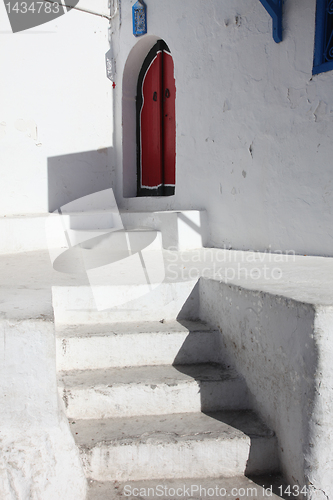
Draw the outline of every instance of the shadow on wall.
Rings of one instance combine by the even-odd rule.
[[[50,213],[62,206],[77,199],[90,194],[113,187],[115,171],[113,159],[113,148],[101,148],[101,149],[71,154],[52,157],[48,158],[48,209]]]
[[[205,211],[193,210],[184,210],[179,212],[169,213],[160,213],[163,247],[167,249],[177,248],[179,251],[183,250],[196,249],[207,246],[209,242],[209,237],[207,213]]]
[[[187,328],[189,333],[180,348],[173,362],[174,369],[198,383],[199,407],[194,410],[205,414],[206,420],[209,424],[209,432],[216,436],[226,432],[230,435],[240,435],[238,431],[247,436],[250,444],[247,455],[243,456],[245,471],[245,475],[251,474],[256,475],[262,473],[278,473],[280,469],[276,445],[275,435],[253,411],[245,379],[236,372],[234,368],[226,363],[221,352],[221,330],[212,328],[206,323],[197,323],[192,321],[196,316],[194,312],[195,308],[200,302],[200,285],[198,281],[177,317],[178,322]],[[196,311],[200,311],[200,305]]]

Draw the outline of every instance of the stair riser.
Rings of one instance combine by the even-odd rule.
[[[154,385],[134,383],[118,385],[112,387],[104,386],[81,389],[67,389],[59,388],[59,395],[63,397],[68,418],[75,419],[96,419],[118,417],[126,417],[144,415],[158,415],[178,413],[187,413],[205,411],[213,411],[231,409],[249,409],[247,393],[243,383],[237,379],[223,381],[198,382],[194,380],[185,382]]]
[[[277,440],[275,436],[269,438],[259,437],[253,437],[251,440],[251,449],[249,458],[245,472],[247,476],[256,476],[264,474],[279,473],[280,469],[277,450]]]
[[[208,243],[208,238],[207,225],[208,227],[207,215],[205,211],[187,210],[175,212],[170,211],[160,212],[121,212],[122,221],[125,227],[146,227],[161,230],[163,239],[163,248],[177,249],[180,251],[201,248]]]
[[[60,337],[56,338],[57,358],[57,371],[81,370],[131,366],[173,364],[176,358],[178,364],[204,363],[209,361],[218,362],[218,350],[216,349],[219,332],[194,332],[190,334],[184,333],[147,333],[133,333],[122,335],[94,336],[88,337]]]
[[[232,439],[225,441],[214,440],[196,441],[192,440],[179,443],[164,444],[162,440],[159,444],[140,443],[133,445],[129,444],[114,446],[105,444],[96,447],[91,450],[80,449],[81,455],[86,472],[86,476],[98,481],[131,480],[174,478],[199,477],[218,477],[222,475],[229,477],[244,474],[249,455],[250,440],[247,436],[242,439]]]
[[[78,230],[101,229],[106,229],[113,228],[118,219],[114,220],[113,213],[108,210],[94,213],[87,212],[68,214],[62,214],[62,221],[64,226],[73,230],[78,229]]]
[[[84,286],[78,287],[53,287],[52,291],[55,322],[57,326],[84,324],[104,324],[118,322],[171,320],[178,318],[197,319],[199,310],[198,288],[193,290],[197,282],[195,281],[168,283],[161,283],[157,281],[151,281],[152,284],[113,285],[95,286],[96,280],[92,280],[93,287]],[[162,272],[161,281],[165,278]],[[134,277],[132,282],[136,283]]]
[[[72,245],[82,242],[82,248],[89,250],[96,248],[100,250],[103,249],[111,254],[113,253],[124,259],[130,255],[140,251],[149,249],[149,251],[156,250],[162,250],[162,238],[160,232],[147,230],[145,231],[114,231],[113,233],[111,228],[109,233],[104,234],[103,238],[96,238],[97,234],[92,234],[85,230],[82,235],[82,231],[72,230],[69,235]],[[84,238],[84,234],[86,234],[86,238]]]
[[[280,477],[274,477],[268,476],[261,479],[259,484],[251,481],[243,475],[229,478],[224,477],[216,478],[204,478],[156,479],[148,481],[126,481],[121,483],[117,482],[99,482],[90,480],[87,500],[114,500],[126,497],[130,500],[136,500],[139,498],[150,500],[160,500],[181,499],[186,500],[196,498],[215,500],[220,500],[223,498],[235,498],[235,491],[239,497],[248,500],[281,500],[279,496],[267,492],[267,488],[271,487],[273,481],[274,486],[281,485],[282,481]]]

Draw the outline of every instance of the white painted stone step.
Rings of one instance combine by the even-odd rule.
[[[180,251],[201,248],[207,245],[209,237],[207,228],[208,226],[207,213],[202,210],[177,210],[149,212],[120,211],[121,218],[125,228],[139,226],[153,228],[162,232],[163,247],[166,249],[176,249]]]
[[[197,479],[198,478],[173,479],[158,479],[142,481],[130,481],[124,482],[112,481],[102,482],[91,480],[88,481],[88,493],[87,500],[122,500],[127,497],[130,500],[144,499],[151,500],[186,500],[190,499],[201,500],[216,500],[227,499],[234,500],[237,498],[241,498],[245,500],[266,500],[269,498],[273,500],[277,500],[281,498],[280,493],[285,487],[280,476],[270,476],[254,478],[251,480],[244,476],[237,476],[235,477],[225,477],[215,478],[209,477]]]
[[[166,321],[138,322],[89,325],[72,325],[57,331],[56,345],[57,351],[57,371],[95,369],[117,367],[151,365],[204,363],[209,361],[218,362],[220,332],[211,330],[205,323],[183,320],[181,321]]]
[[[91,276],[98,273],[98,269],[103,268],[101,276],[102,283],[112,284],[115,276],[126,266],[132,272],[131,265],[136,272],[137,270],[132,261],[135,254],[139,259],[139,252],[144,251],[148,261],[156,263],[157,259],[162,259],[160,264],[163,272],[164,269],[163,264],[161,234],[157,231],[137,228],[130,231],[125,230],[75,229],[70,229],[66,230],[66,240],[63,245],[57,250],[52,250],[52,255],[56,256],[53,262],[54,269],[60,272],[71,274],[77,274],[89,272]],[[157,250],[161,252],[156,254]],[[133,276],[130,271],[130,276]]]
[[[225,411],[225,412],[177,414],[158,416],[148,416],[108,419],[71,421],[71,428],[82,458],[87,477],[99,481],[117,481],[169,478],[234,476],[246,474],[272,473],[278,470],[275,435],[250,411]]]
[[[151,251],[144,271],[142,266],[137,268],[129,266],[125,258],[112,272],[112,276],[106,272],[104,266],[92,270],[88,275],[91,286],[52,286],[52,300],[56,327],[60,328],[66,325],[108,323],[119,322],[173,320],[180,318],[197,319],[199,315],[199,300],[197,280],[193,280],[181,282],[163,282],[164,277],[163,258],[161,268],[159,258],[159,252]]]
[[[147,228],[133,228],[131,229],[112,231],[102,236],[94,238],[94,239],[81,244],[82,248],[89,249],[100,249],[119,256],[119,258],[125,258],[135,253],[148,248],[151,250],[162,250],[162,241],[161,232]],[[84,230],[76,230],[79,235],[82,231],[84,234]]]
[[[116,417],[125,417],[137,415],[153,415],[234,409],[250,409],[245,382],[233,370],[224,368],[221,364],[172,365],[118,368],[64,372],[60,372],[58,382],[59,394],[64,401],[68,418],[76,419],[92,419]]]
[[[74,211],[66,212],[68,211],[61,211],[61,214],[64,219],[65,223],[70,229],[83,230],[89,230],[96,229],[94,230],[114,228],[115,224],[114,216],[117,215],[114,210],[108,209],[110,210],[96,210]]]

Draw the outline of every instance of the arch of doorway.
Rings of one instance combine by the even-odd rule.
[[[137,175],[136,142],[136,97],[138,76],[144,60],[150,50],[161,37],[153,35],[147,35],[138,41],[129,54],[124,69],[122,85],[122,134],[123,140],[122,144],[123,154],[123,194],[124,198],[131,198],[137,196]]]

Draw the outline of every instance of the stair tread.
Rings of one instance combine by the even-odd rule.
[[[176,320],[172,320],[168,321],[146,321],[138,322],[134,321],[130,322],[121,322],[101,324],[86,324],[64,325],[56,331],[57,336],[74,337],[107,336],[125,334],[153,333],[155,334],[162,333],[166,334],[183,332],[211,332],[215,330],[205,323],[200,321],[181,320],[181,322]]]
[[[85,232],[92,233],[107,233],[111,231],[116,229],[111,226],[110,227],[104,228],[71,228],[66,231],[68,231],[82,233],[87,233]]]
[[[61,215],[78,216],[87,215],[87,216],[99,214],[112,214],[116,213],[114,208],[109,207],[111,208],[106,208],[82,210],[77,210],[71,211],[62,209],[61,211]]]
[[[215,500],[228,497],[231,498],[240,497],[240,494],[232,495],[232,490],[242,493],[244,488],[247,492],[246,496],[242,495],[243,498],[262,499],[268,499],[267,493],[265,496],[263,487],[268,488],[272,487],[272,494],[268,497],[274,500],[280,498],[279,491],[279,487],[284,485],[283,480],[280,476],[276,475],[250,479],[244,476],[240,476],[212,478],[206,477],[207,478],[155,479],[136,481],[108,481],[102,482],[91,480],[88,481],[88,493],[87,500],[112,500],[123,499],[125,496],[131,500],[138,497],[137,492],[141,492],[139,498],[144,498],[165,500],[169,500],[173,490],[180,491],[181,495],[176,496],[172,495],[175,498],[190,498],[201,499],[208,498]],[[212,487],[216,494],[204,494]],[[226,494],[223,493],[225,488]]]
[[[175,365],[163,365],[143,366],[85,370],[75,370],[59,372],[59,383],[66,387],[75,388],[81,388],[105,386],[112,387],[116,385],[130,384],[151,385],[155,386],[160,384],[175,385],[178,383],[189,382],[196,380],[200,382],[224,382],[240,378],[234,370],[217,363],[203,363],[201,364]]]
[[[137,227],[131,226],[133,227],[120,228],[112,226],[108,227],[110,228],[100,228],[90,229],[80,228],[78,229],[74,228],[70,228],[70,230],[75,231],[86,231],[91,232],[104,231],[109,231],[113,233],[140,232],[149,232],[160,233],[160,231],[156,229],[145,227]]]
[[[117,418],[82,420],[70,421],[73,434],[77,445],[86,449],[93,449],[97,444],[118,445],[142,444],[146,443],[153,444],[211,440],[217,441],[237,439],[246,441],[250,438],[273,438],[274,434],[258,417],[254,412],[247,410],[223,411],[200,413],[190,413],[144,416]]]

